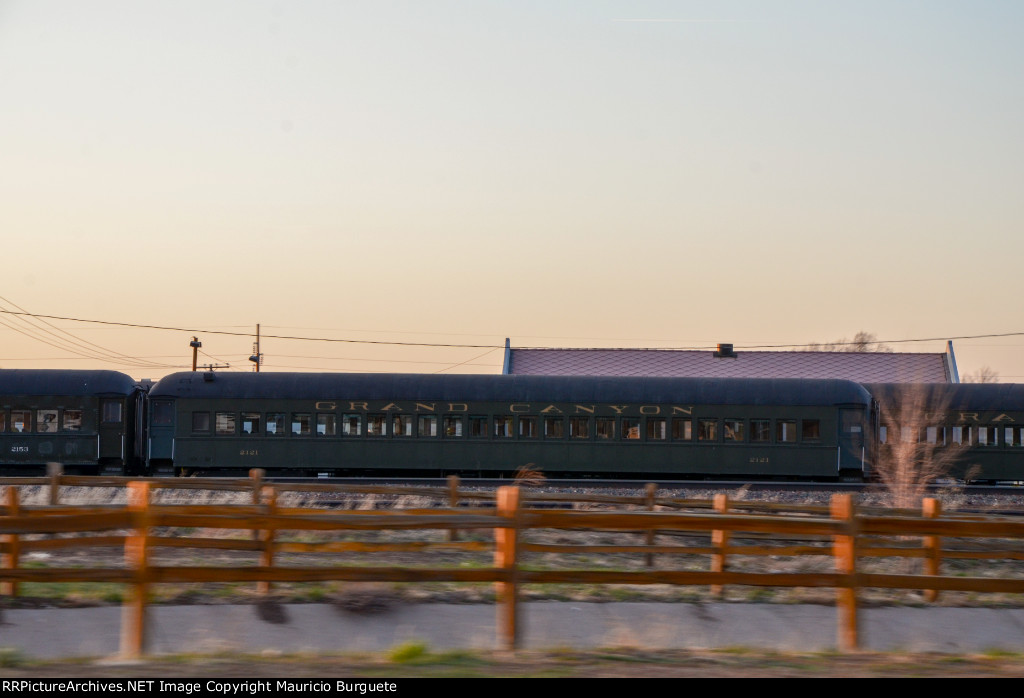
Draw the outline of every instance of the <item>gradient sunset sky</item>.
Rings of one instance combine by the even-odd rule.
[[[693,348],[731,341],[737,348],[833,341],[864,329],[891,343],[895,350],[941,352],[952,338],[961,375],[989,366],[1006,382],[1024,382],[1024,316],[1022,312],[1024,139],[1024,3],[1016,1],[557,1],[240,1],[0,0],[0,240],[3,244],[0,310],[121,324],[86,323],[0,313],[0,368],[108,368],[151,379],[190,366],[192,335],[203,341],[201,361],[248,371],[254,332],[309,339],[263,339],[264,370],[497,372],[506,336],[517,346]],[[369,341],[459,346],[367,345]]]

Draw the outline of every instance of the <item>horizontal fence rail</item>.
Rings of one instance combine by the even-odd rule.
[[[250,479],[207,481],[103,479],[100,487],[123,487],[125,504],[60,505],[59,488],[83,480],[95,486],[95,478],[9,478],[0,510],[0,593],[15,596],[23,583],[102,582],[125,586],[121,653],[136,657],[146,652],[146,613],[153,584],[256,583],[259,593],[270,594],[275,584],[321,582],[374,582],[491,584],[495,589],[498,641],[514,649],[520,637],[519,601],[523,585],[540,584],[709,586],[718,595],[728,586],[832,588],[836,594],[838,647],[847,651],[858,647],[858,593],[868,588],[921,590],[933,602],[944,591],[1024,594],[1024,578],[943,575],[942,562],[948,559],[1024,559],[1024,523],[1006,518],[944,515],[936,500],[926,500],[921,512],[859,510],[852,495],[834,495],[830,507],[783,506],[765,509],[719,496],[710,501],[658,498],[650,485],[642,497],[589,497],[588,503],[602,509],[534,508],[540,503],[580,503],[569,496],[533,493],[512,485],[489,493],[462,493],[453,479],[447,488],[358,487],[367,495],[426,497],[443,506],[384,510],[321,506],[281,506],[284,492],[353,494],[352,486],[267,484],[258,472]],[[489,555],[491,564],[473,568],[439,565],[425,554],[422,564],[284,564],[282,555],[431,553],[441,551]],[[25,555],[46,550],[58,563],[63,550],[123,547],[123,565],[106,567],[24,566]],[[156,493],[172,489],[218,489],[253,493],[245,504],[163,504]],[[731,563],[742,557],[770,557],[827,559],[831,570],[773,572],[738,570]],[[599,556],[609,554],[641,554],[647,566],[634,570],[575,568],[548,561],[552,555]],[[157,557],[161,550],[182,549],[236,551],[250,556],[233,564],[171,564]],[[536,542],[529,539],[540,533],[581,531],[633,537],[625,543]],[[896,574],[867,571],[860,561],[887,556],[921,560],[921,573]],[[710,561],[704,570],[654,569],[654,560],[698,555]],[[46,505],[25,505],[18,488],[44,483],[57,489]],[[441,540],[347,540],[355,534],[418,535],[434,531]],[[198,536],[201,530],[214,530],[218,535]]]

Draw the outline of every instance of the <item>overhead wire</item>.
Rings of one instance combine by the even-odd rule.
[[[254,332],[236,332],[224,330],[204,329],[120,322],[49,315],[0,309],[0,313],[17,316],[27,316],[44,319],[97,324],[103,325],[193,333],[201,333],[231,336],[254,337]],[[275,335],[261,334],[261,338],[300,341],[314,341],[334,343],[453,348],[469,348],[492,349],[503,348],[503,344],[477,344],[391,341],[379,340],[300,336],[296,335]],[[1024,331],[938,337],[892,339],[878,339],[874,343],[883,344],[926,342],[1024,336]],[[807,347],[809,343],[769,344],[736,344],[737,349],[774,349]],[[717,348],[716,345],[693,345],[689,346],[661,347],[665,350],[708,350]],[[839,346],[860,344],[854,340],[846,342],[830,342],[829,344]],[[539,349],[551,347],[517,347],[521,349]]]
[[[121,364],[126,364],[138,367],[166,368],[175,366],[169,364],[151,361],[140,357],[134,357],[118,352],[77,336],[48,322],[44,316],[27,312],[23,307],[0,295],[0,300],[22,312],[18,313],[5,312],[23,323],[21,327],[1,319],[0,323],[19,333],[46,344],[81,357]],[[33,324],[36,320],[40,324]],[[67,339],[60,335],[66,335]]]

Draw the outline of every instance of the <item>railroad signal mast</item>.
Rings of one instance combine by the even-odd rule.
[[[198,337],[194,336],[189,346],[192,348],[192,370],[194,373],[197,369],[197,359],[198,349],[201,348],[202,344],[198,339]]]
[[[198,337],[194,336],[189,346],[192,348],[192,371],[197,372],[197,360],[198,350],[202,347],[202,343],[198,339]],[[207,371],[211,372],[216,369],[223,368],[230,368],[230,364],[219,365],[213,364],[205,364],[201,367]]]
[[[252,355],[249,357],[249,361],[254,362],[254,372],[260,372],[260,366],[263,360],[263,356],[260,350],[260,325],[257,323],[256,340],[253,345]]]

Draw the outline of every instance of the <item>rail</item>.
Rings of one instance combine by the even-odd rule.
[[[447,582],[495,585],[497,638],[505,647],[515,648],[520,637],[519,608],[524,586],[538,584],[710,586],[718,594],[727,586],[824,588],[835,590],[838,646],[844,650],[857,649],[859,595],[868,588],[921,590],[933,602],[942,591],[1024,594],[1024,577],[957,576],[942,569],[944,559],[1023,559],[1024,522],[998,518],[945,516],[936,500],[927,500],[921,513],[860,511],[852,495],[835,495],[827,512],[750,513],[738,510],[723,495],[693,511],[655,510],[649,488],[644,511],[531,509],[521,487],[500,487],[492,497],[495,507],[408,508],[385,511],[281,506],[281,486],[263,484],[253,504],[166,504],[153,501],[161,482],[127,482],[126,505],[26,505],[20,499],[18,485],[8,485],[0,514],[0,592],[15,596],[23,583],[102,582],[126,586],[121,653],[130,658],[146,652],[146,611],[154,584],[255,583],[262,594],[270,593],[275,584],[321,582]],[[491,564],[474,568],[425,564],[288,564],[281,559],[286,555],[417,553],[443,550],[488,555]],[[31,567],[20,563],[29,551],[58,551],[98,546],[123,546],[123,565],[102,567]],[[245,564],[228,566],[167,564],[156,555],[163,548],[221,549],[251,553]],[[749,571],[736,569],[733,562],[742,557],[818,556],[831,561],[832,571]],[[924,564],[918,573],[897,574],[872,572],[862,565],[870,557],[920,558]],[[557,535],[581,531],[616,532],[637,537],[634,543],[559,543]],[[642,569],[594,569],[594,557],[604,554],[643,554],[647,566]],[[711,560],[708,569],[653,569],[652,560],[694,555]],[[416,540],[344,540],[360,532],[413,532],[435,536]],[[589,562],[579,569],[550,554],[581,555]],[[484,532],[463,540],[437,539],[437,532]],[[557,532],[554,544],[532,540],[543,532]],[[238,533],[204,537],[195,534],[201,529]],[[954,547],[948,542],[965,540],[971,545]]]

